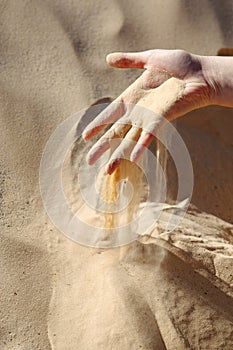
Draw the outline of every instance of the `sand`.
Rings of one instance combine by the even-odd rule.
[[[11,350],[136,349],[178,349],[233,349],[233,300],[232,279],[233,261],[232,242],[233,232],[232,135],[233,109],[212,107],[193,112],[177,121],[177,127],[188,147],[193,163],[195,180],[192,204],[181,227],[168,236],[158,233],[125,247],[109,250],[88,248],[74,243],[57,230],[47,217],[40,198],[38,179],[40,159],[49,136],[61,122],[74,113],[104,97],[116,97],[140,75],[138,70],[119,70],[107,67],[104,56],[113,51],[136,51],[154,48],[182,48],[198,54],[215,55],[221,47],[232,47],[232,1],[191,2],[187,1],[148,1],[144,4],[138,1],[36,1],[8,0],[0,3],[1,47],[0,58],[1,120],[1,249],[0,260],[1,278],[0,309],[1,314],[0,349]],[[171,183],[171,197],[174,191]]]

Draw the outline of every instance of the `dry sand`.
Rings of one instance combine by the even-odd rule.
[[[1,50],[0,55],[1,123],[1,243],[0,266],[1,271],[0,350],[61,350],[126,349],[161,350],[204,349],[229,350],[233,348],[233,253],[232,249],[233,231],[233,185],[232,181],[233,165],[232,140],[233,110],[216,107],[202,109],[180,119],[177,126],[189,149],[194,168],[195,184],[191,208],[181,227],[170,236],[155,235],[123,248],[101,251],[81,246],[69,240],[56,230],[46,215],[40,198],[38,181],[39,165],[43,149],[51,133],[63,119],[106,96],[116,97],[139,75],[139,71],[111,69],[105,63],[106,54],[113,51],[138,51],[150,48],[182,48],[195,53],[213,55],[222,47],[232,46],[232,30],[233,14],[232,1],[148,1],[144,4],[140,1],[86,0],[48,1],[4,0],[0,2]]]

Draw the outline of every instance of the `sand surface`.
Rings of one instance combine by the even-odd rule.
[[[125,247],[109,250],[98,250],[78,245],[68,239],[54,227],[45,213],[39,193],[39,165],[43,150],[50,135],[61,122],[74,113],[104,97],[116,97],[140,75],[138,70],[119,70],[107,67],[104,56],[113,51],[138,51],[153,48],[182,48],[198,54],[215,55],[220,48],[232,46],[233,1],[147,1],[103,0],[73,1],[2,0],[0,4],[1,47],[0,52],[1,116],[0,120],[1,146],[0,152],[1,234],[0,269],[1,273],[0,314],[0,350],[65,350],[126,349],[161,350],[204,349],[229,350],[233,348],[233,184],[232,180],[233,166],[232,137],[233,109],[215,107],[201,109],[181,118],[177,123],[177,127],[187,145],[193,162],[195,183],[191,207],[181,226],[169,236],[159,232]]]

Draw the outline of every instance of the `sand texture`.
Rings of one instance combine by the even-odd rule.
[[[198,54],[215,55],[221,47],[232,47],[233,1],[216,1],[149,0],[145,2],[120,0],[43,0],[1,0],[0,5],[0,94],[0,129],[1,139],[0,158],[1,240],[0,265],[1,281],[0,304],[0,350],[7,350],[174,350],[233,350],[233,181],[233,145],[232,140],[233,110],[219,107],[203,108],[179,119],[176,125],[189,150],[194,170],[194,189],[191,206],[181,226],[170,235],[164,235],[162,230],[122,248],[99,250],[79,245],[68,239],[54,227],[44,210],[39,190],[39,166],[43,150],[48,139],[57,126],[69,116],[105,97],[115,98],[139,76],[140,70],[120,70],[107,67],[104,56],[113,51],[138,51],[155,48],[181,48]],[[75,174],[75,162],[67,162],[70,174]],[[168,166],[168,177],[172,178],[174,168]],[[171,183],[171,197],[173,193],[173,183]]]

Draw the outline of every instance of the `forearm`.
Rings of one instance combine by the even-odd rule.
[[[212,103],[215,104],[228,107],[233,107],[233,57],[206,56],[199,56],[201,63],[204,76],[208,84],[210,85],[212,93]]]

